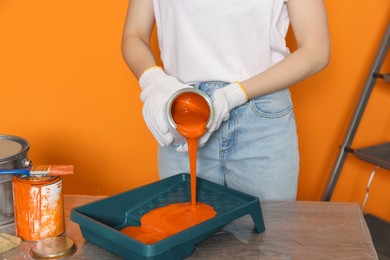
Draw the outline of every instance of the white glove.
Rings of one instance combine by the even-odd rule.
[[[166,74],[161,67],[155,66],[146,70],[141,76],[139,80],[139,83],[142,90],[140,98],[144,103],[143,110],[143,117],[149,129],[161,147],[162,146],[167,146],[173,142],[173,137],[169,130],[164,109],[165,105],[174,92],[184,88],[192,88],[191,86],[181,83],[176,78]]]
[[[199,139],[198,146],[199,148],[204,146],[206,144],[212,133],[218,129],[222,123],[224,121],[228,120],[230,113],[232,109],[245,103],[249,100],[246,91],[239,82],[233,82],[225,87],[215,90],[211,97],[213,101],[214,116],[211,124],[206,133]],[[183,145],[179,145],[175,150],[179,152],[185,152],[189,150],[187,144]]]

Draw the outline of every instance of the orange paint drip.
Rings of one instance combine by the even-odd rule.
[[[62,191],[62,177],[37,177],[25,178],[13,177],[12,181],[13,183],[14,209],[15,216],[16,232],[18,236],[25,240],[34,241],[40,240],[49,237],[57,236],[61,234],[65,231],[64,216],[63,194]]]
[[[210,114],[210,110],[206,101],[199,95],[195,93],[184,93],[177,97],[172,105],[172,116],[177,126],[176,130],[185,137],[187,141],[189,154],[191,191],[191,203],[177,203],[152,210],[141,217],[141,226],[129,226],[120,231],[138,240],[147,244],[152,244],[214,217],[216,213],[212,207],[203,203],[196,202],[196,168],[198,144],[198,139],[207,131],[206,127]]]

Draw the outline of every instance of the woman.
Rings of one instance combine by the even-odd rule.
[[[139,81],[145,121],[159,144],[159,173],[161,178],[184,172],[189,172],[188,154],[177,152],[187,147],[172,145],[173,138],[164,119],[162,108],[172,94],[181,88],[190,87],[198,88],[212,97],[215,116],[208,132],[199,140],[198,163],[198,176],[256,196],[263,200],[294,200],[296,196],[299,167],[299,157],[295,121],[288,87],[320,71],[329,63],[329,40],[325,8],[322,0],[195,0],[130,0],[123,36],[122,51],[125,61]],[[151,50],[149,40],[156,22],[160,50],[164,68],[158,67]],[[286,46],[285,37],[291,21],[298,48],[291,54]]]

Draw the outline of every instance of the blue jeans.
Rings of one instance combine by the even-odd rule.
[[[263,201],[278,200],[296,200],[299,166],[299,158],[295,119],[289,90],[285,89],[281,91],[255,98],[231,111],[228,121],[222,123],[221,127],[213,133],[208,142],[198,150],[197,167],[197,176],[240,191],[257,196]],[[189,162],[188,153],[177,152],[174,146],[159,147],[158,157],[160,178],[164,178],[181,173],[189,173]],[[204,82],[193,85],[211,96],[215,89],[222,87],[229,83],[221,82]]]

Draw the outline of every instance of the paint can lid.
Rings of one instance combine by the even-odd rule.
[[[14,160],[14,159],[19,157],[25,153],[26,153],[29,148],[29,145],[27,141],[19,137],[7,135],[0,135],[0,163],[2,162],[6,162]]]
[[[22,145],[19,143],[12,140],[6,140],[0,139],[0,145],[2,148],[0,151],[0,158],[5,158],[16,155],[17,154],[21,151],[22,151]]]
[[[70,238],[60,236],[58,237],[54,237],[46,238],[42,240],[36,242],[36,243],[30,252],[32,257],[36,259],[55,259],[67,257],[73,254],[77,249],[76,245],[74,243]]]
[[[41,176],[43,175],[32,176],[22,175],[18,175],[13,177],[16,178],[23,182],[26,182],[34,184],[34,183],[41,182],[50,182],[56,179],[61,179],[57,177],[59,176]]]

